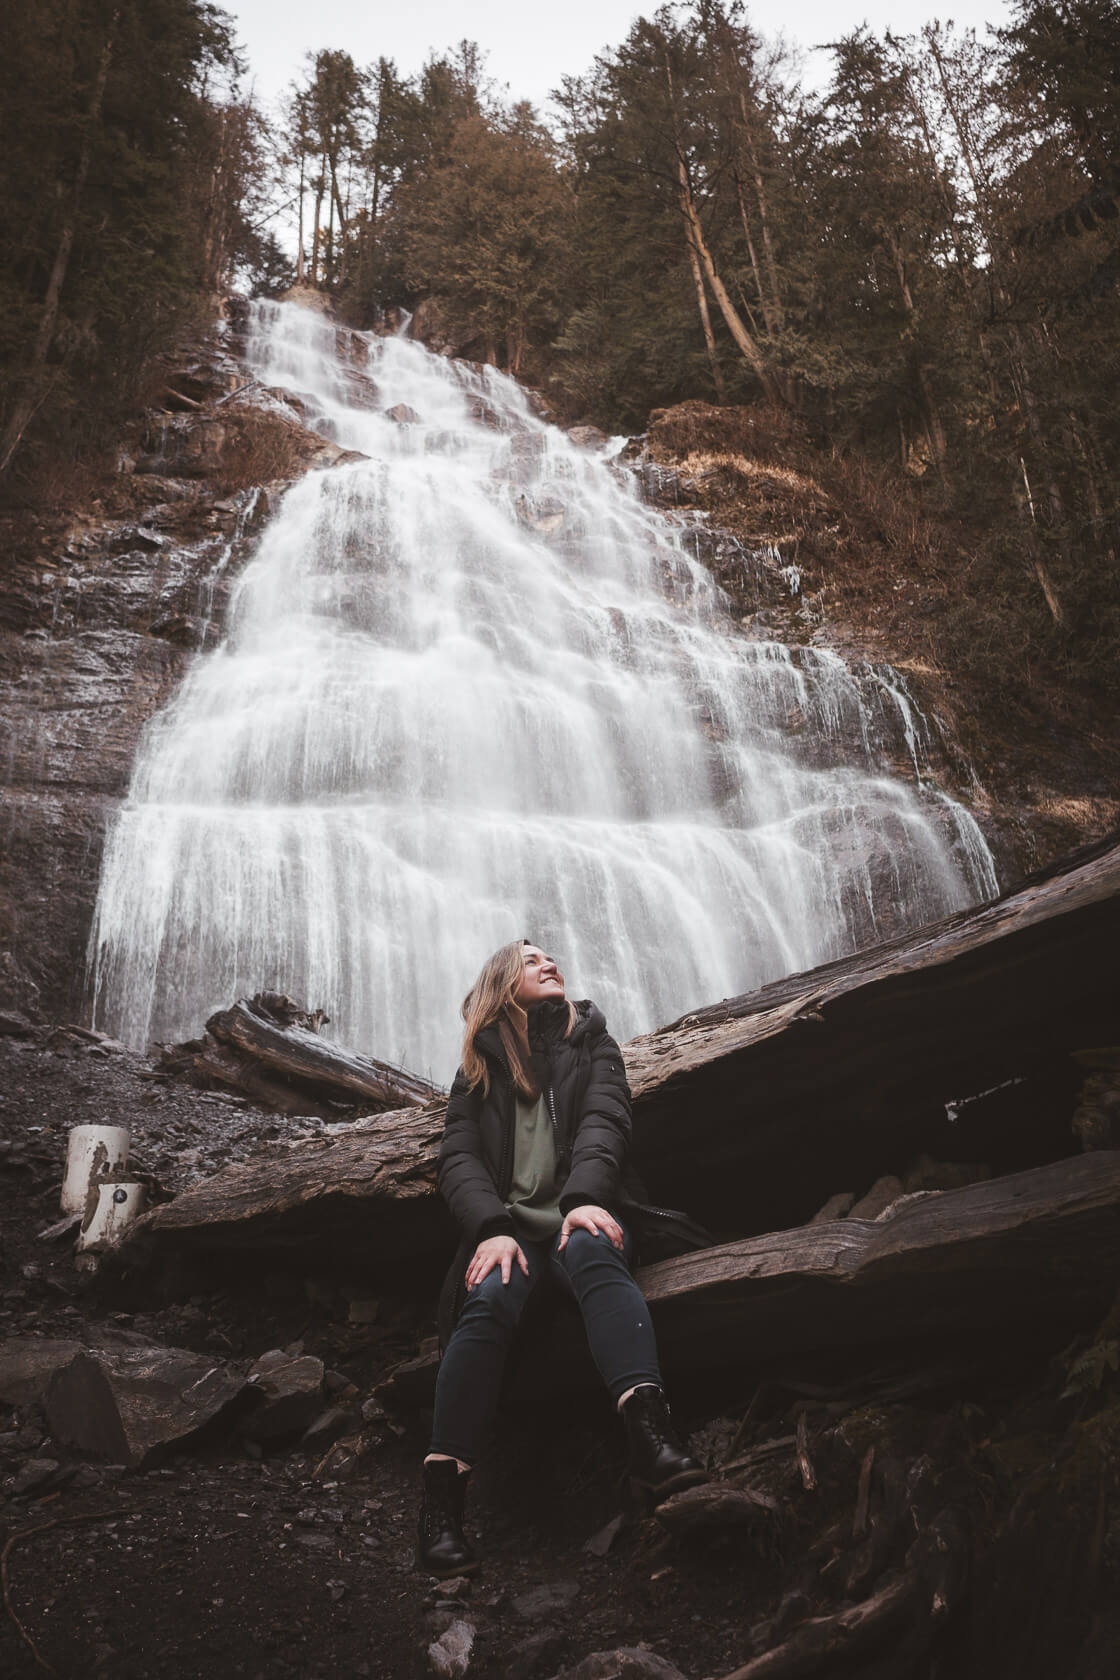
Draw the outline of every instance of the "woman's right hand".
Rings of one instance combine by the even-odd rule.
[[[525,1254],[514,1237],[507,1235],[495,1235],[480,1242],[467,1268],[465,1276],[468,1292],[480,1284],[495,1267],[500,1267],[503,1286],[509,1284],[515,1259],[524,1274],[528,1277],[529,1269]]]

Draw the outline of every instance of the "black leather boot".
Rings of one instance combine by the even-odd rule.
[[[621,1408],[629,1445],[629,1474],[636,1483],[650,1492],[656,1503],[671,1494],[709,1479],[700,1463],[690,1456],[673,1423],[662,1391],[651,1383],[638,1387]]]
[[[423,1467],[423,1499],[418,1525],[417,1567],[442,1578],[470,1574],[478,1569],[479,1560],[464,1536],[462,1527],[464,1496],[469,1473],[460,1471],[455,1459],[427,1461]]]

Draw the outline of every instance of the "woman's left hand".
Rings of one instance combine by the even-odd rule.
[[[571,1210],[563,1220],[557,1254],[565,1248],[574,1229],[583,1229],[594,1235],[602,1234],[621,1252],[624,1246],[623,1232],[616,1219],[606,1209],[593,1205],[584,1205]]]

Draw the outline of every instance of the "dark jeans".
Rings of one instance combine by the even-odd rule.
[[[562,1253],[556,1253],[559,1236],[540,1242],[520,1241],[530,1269],[527,1278],[515,1261],[508,1286],[503,1284],[498,1267],[470,1292],[442,1359],[437,1379],[431,1451],[476,1464],[497,1409],[507,1354],[530,1295],[549,1272],[574,1294],[581,1310],[594,1362],[614,1400],[639,1383],[662,1384],[647,1304],[628,1270],[629,1236],[624,1256],[604,1237],[576,1228]]]

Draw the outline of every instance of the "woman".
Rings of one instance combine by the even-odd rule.
[[[706,1478],[678,1437],[666,1408],[648,1308],[628,1269],[629,1238],[620,1217],[627,1203],[621,1180],[630,1137],[630,1095],[619,1049],[593,1002],[567,1002],[563,977],[550,957],[527,940],[504,945],[487,961],[463,1004],[465,1027],[462,1065],[452,1086],[439,1158],[438,1183],[464,1238],[441,1297],[440,1328],[445,1350],[437,1382],[431,1449],[424,1465],[424,1497],[419,1526],[419,1565],[435,1575],[470,1573],[478,1562],[462,1531],[464,1489],[496,1412],[508,1349],[533,1289],[550,1274],[573,1292],[582,1312],[592,1356],[627,1425],[631,1475],[657,1499]]]

